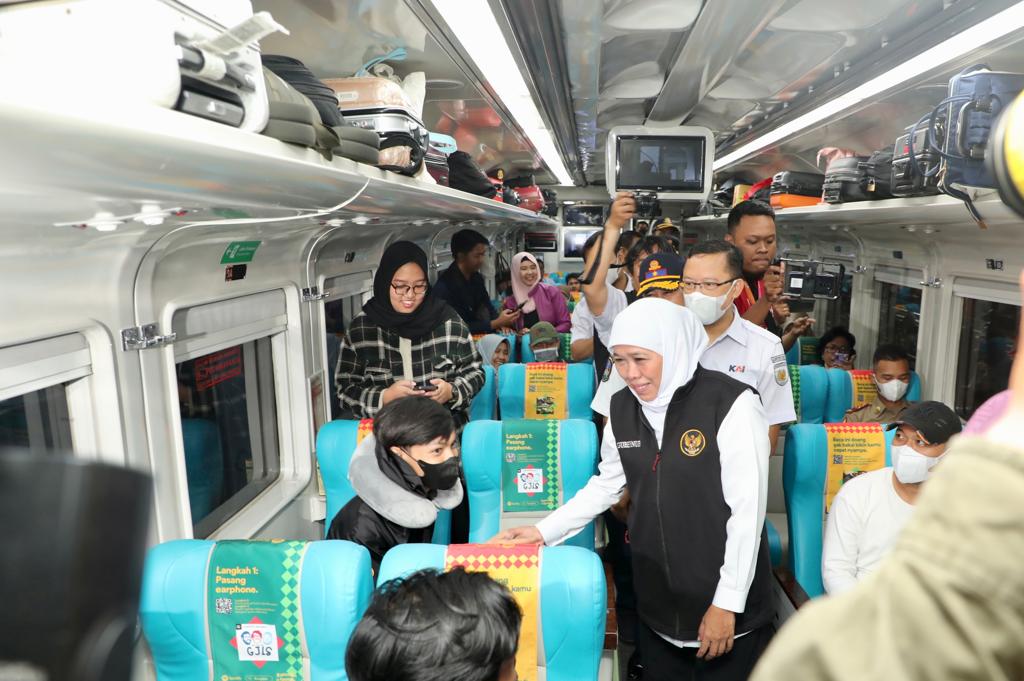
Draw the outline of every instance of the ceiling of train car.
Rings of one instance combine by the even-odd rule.
[[[454,136],[460,150],[470,153],[485,170],[501,167],[514,174],[540,166],[532,146],[514,122],[495,105],[486,87],[465,70],[440,41],[445,38],[426,27],[413,5],[402,0],[254,0],[254,9],[270,11],[276,20],[290,30],[291,35],[275,34],[260,41],[264,53],[284,54],[300,59],[321,79],[352,76],[366,63],[400,48],[405,50],[405,59],[389,59],[388,63],[400,78],[421,70],[426,77],[426,93],[422,120],[429,130]],[[550,177],[541,177],[549,182],[555,181]]]

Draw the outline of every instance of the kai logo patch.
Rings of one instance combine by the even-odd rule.
[[[690,457],[696,457],[706,448],[706,440],[704,435],[699,429],[690,429],[683,433],[680,442],[680,449],[683,454]]]

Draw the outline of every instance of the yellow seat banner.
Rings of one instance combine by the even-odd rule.
[[[829,512],[832,501],[844,483],[860,474],[885,467],[885,458],[886,446],[884,432],[881,425],[876,423],[837,423],[824,425],[827,434],[828,450],[825,495],[825,512]]]
[[[567,364],[559,362],[552,363],[530,363],[525,366],[525,396],[524,415],[526,419],[552,419],[563,420],[568,418],[567,375]]]
[[[357,429],[356,442],[357,446],[369,435],[373,433],[373,425],[374,421],[371,417],[366,419],[361,419],[358,424]]]
[[[516,669],[518,681],[538,681],[538,653],[540,586],[540,559],[541,547],[537,545],[510,546],[466,544],[449,546],[446,553],[445,566],[446,571],[459,566],[470,572],[485,572],[494,580],[507,587],[520,607],[523,615],[516,658]]]
[[[852,386],[852,407],[855,408],[868,404],[874,401],[877,395],[877,387],[873,379],[873,372],[869,370],[852,370],[848,372],[850,374]]]

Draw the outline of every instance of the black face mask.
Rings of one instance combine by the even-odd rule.
[[[447,490],[454,486],[459,479],[459,470],[458,457],[452,457],[440,463],[434,464],[423,461],[417,462],[423,471],[422,483],[428,490],[435,491]]]

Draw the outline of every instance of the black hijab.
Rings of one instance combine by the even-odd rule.
[[[379,327],[396,333],[402,337],[412,339],[420,338],[428,334],[446,318],[446,304],[442,299],[435,297],[429,287],[420,306],[410,313],[402,313],[395,310],[390,301],[391,282],[398,269],[411,262],[419,265],[426,279],[428,271],[426,255],[421,248],[409,241],[398,241],[388,246],[383,255],[380,266],[375,274],[373,288],[374,295],[363,307],[364,312],[372,323]]]

